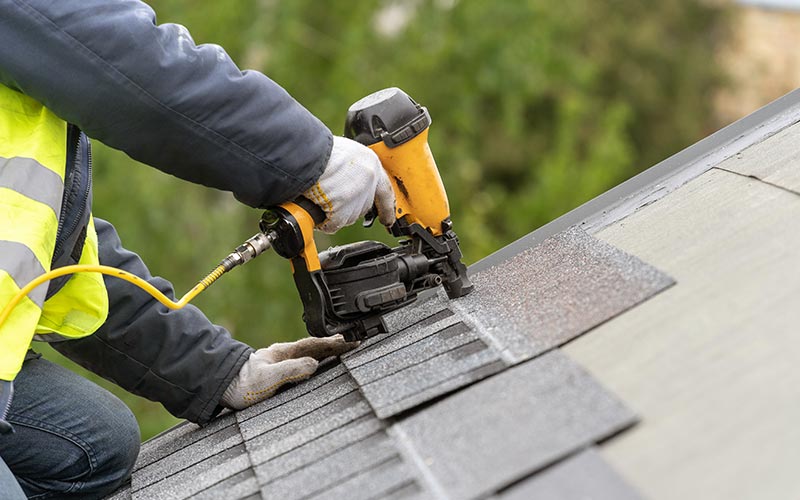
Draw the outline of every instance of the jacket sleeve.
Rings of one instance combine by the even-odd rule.
[[[39,100],[65,120],[77,125],[90,136],[158,169],[193,182],[232,192],[241,201],[253,207],[264,207],[291,199],[313,184],[326,166],[332,143],[331,131],[272,80],[257,71],[240,71],[223,49],[215,45],[195,45],[186,28],[173,24],[157,25],[152,9],[138,0],[0,0],[0,78],[0,82]]]
[[[119,279],[105,276],[110,312],[107,322],[93,335],[82,339],[51,343],[56,350],[81,365],[135,394],[161,403],[175,416],[199,423],[207,423],[221,408],[217,405],[223,393],[254,349],[233,339],[224,328],[211,324],[199,309],[189,305],[178,311],[169,310],[144,292]],[[172,285],[164,279],[152,276],[138,255],[124,249],[114,228],[110,223],[95,218],[99,241],[100,262],[138,275],[174,300]]]

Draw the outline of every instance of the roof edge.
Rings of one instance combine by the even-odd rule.
[[[574,209],[471,265],[468,270],[474,273],[505,261],[524,250],[537,245],[545,239],[574,225],[579,225],[591,234],[626,217],[642,207],[657,201],[726,159],[800,121],[800,89],[797,89],[729,125]]]

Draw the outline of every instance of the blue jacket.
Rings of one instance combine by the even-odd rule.
[[[186,29],[176,24],[156,25],[153,10],[138,0],[0,0],[0,82],[40,101],[65,120],[78,126],[89,136],[121,150],[137,160],[191,182],[233,192],[239,200],[253,207],[264,207],[286,201],[308,189],[322,173],[332,146],[332,135],[326,127],[273,81],[257,71],[240,71],[220,46],[195,45]]]
[[[220,46],[195,45],[186,29],[175,24],[156,25],[153,10],[137,0],[0,0],[0,82],[31,96],[86,133],[144,163],[189,181],[232,192],[241,201],[253,207],[266,207],[295,197],[315,182],[326,165],[332,145],[332,135],[326,127],[269,78],[255,71],[240,71]],[[94,336],[53,344],[61,353],[130,391],[160,402],[176,416],[202,423],[216,415],[220,396],[253,349],[231,338],[227,330],[211,324],[199,310],[190,306],[180,311],[168,311],[145,294],[113,279],[106,279],[110,304],[109,320]],[[121,268],[144,277],[163,291],[171,291],[170,283],[151,276],[139,257],[123,248],[112,225],[97,220],[101,263]]]

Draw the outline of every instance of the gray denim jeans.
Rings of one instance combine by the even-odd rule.
[[[15,392],[8,418],[15,430],[14,434],[0,436],[0,497],[4,499],[32,498],[37,499],[92,499],[101,498],[114,490],[129,477],[139,450],[140,436],[137,423],[130,410],[117,398],[97,385],[62,367],[43,359],[29,359],[24,363],[21,371],[14,383]]]

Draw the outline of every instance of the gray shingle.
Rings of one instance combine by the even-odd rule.
[[[377,432],[338,450],[307,465],[277,478],[269,477],[261,466],[256,467],[256,473],[262,485],[262,497],[288,500],[305,498],[323,493],[347,478],[356,476],[371,468],[376,464],[398,457],[398,453],[390,439],[382,432]]]
[[[201,439],[142,468],[138,469],[132,477],[132,488],[134,492],[147,486],[162,480],[209,458],[241,444],[242,438],[236,425],[229,425],[214,433],[205,436]]]
[[[230,500],[241,500],[254,497],[259,499],[261,498],[259,486],[253,469],[248,468],[241,472],[232,476],[197,494],[192,496],[192,500],[217,500],[221,499]]]
[[[389,377],[380,377],[379,372],[375,372],[377,379],[364,384],[361,389],[370,404],[379,418],[386,418],[413,407],[436,396],[440,395],[501,370],[506,367],[501,361],[497,352],[489,348],[478,338],[466,344],[443,352],[418,364],[402,365],[402,360],[395,366],[404,367]],[[402,358],[402,350],[396,356]]]
[[[187,422],[182,423],[155,437],[143,443],[134,470],[140,469],[175,452],[193,444],[223,429],[236,423],[236,418],[232,412],[227,412],[203,427]]]
[[[365,360],[359,358],[353,359],[361,364],[348,365],[351,375],[361,384],[366,383],[390,376],[405,367],[420,363],[468,343],[479,339],[470,327],[456,318],[456,322],[449,321],[440,323],[426,335],[418,339],[412,340],[401,334],[395,335],[393,339],[411,340],[400,345],[394,342],[390,350],[376,355],[377,348],[363,351],[371,359]],[[376,347],[389,347],[389,342],[386,342]]]
[[[302,396],[315,391],[325,385],[336,382],[339,377],[349,378],[347,371],[341,364],[337,364],[322,372],[322,367],[313,377],[281,391],[264,401],[235,413],[235,418],[240,423],[272,409],[278,407]]]
[[[256,451],[251,453],[255,464],[259,466],[259,470],[264,477],[274,480],[333,454],[337,451],[355,442],[382,431],[385,427],[382,421],[368,415],[336,429],[315,439],[304,442],[281,453],[262,453],[262,447],[255,447]],[[266,461],[256,461],[256,459],[268,457]]]
[[[444,299],[445,295],[442,294],[424,298],[411,305],[392,312],[384,316],[384,320],[390,332],[397,332],[410,327],[421,328],[438,321],[452,314],[448,307],[448,301]]]
[[[321,492],[310,499],[319,500],[382,500],[401,489],[415,486],[409,467],[397,456],[392,456],[383,461],[375,463],[361,471],[326,490]]]
[[[637,258],[595,238],[577,228],[570,228],[521,253],[507,261],[485,270],[472,277],[476,290],[471,294],[452,302],[451,307],[456,307],[480,323],[480,333],[488,336],[487,343],[503,348],[504,358],[512,364],[526,360],[572,339],[643,301],[674,283],[670,277]]]
[[[429,494],[424,491],[418,483],[414,482],[415,483],[402,484],[393,490],[384,492],[380,498],[383,500],[411,500],[431,498]]]
[[[109,496],[105,497],[105,500],[131,500],[131,494],[130,483],[122,486]]]
[[[497,500],[639,500],[643,498],[619,476],[602,458],[594,449],[590,448],[551,466],[542,472],[524,480],[498,495]]]
[[[156,498],[160,500],[180,500],[192,497],[233,476],[250,468],[250,462],[244,447],[241,444],[209,457],[164,479],[132,492],[132,500],[148,500]],[[133,476],[134,485],[137,478],[136,472]]]
[[[450,302],[441,291],[434,297],[386,315],[386,321],[392,333],[374,339],[344,358],[344,363],[379,417],[387,418],[545,352],[572,339],[635,305],[672,284],[673,280],[648,264],[575,228],[571,228],[512,258],[473,276],[476,291],[465,297]]]
[[[406,449],[412,449],[442,489],[455,499],[476,498],[493,492],[577,450],[620,431],[635,422],[634,415],[586,373],[559,351],[553,351],[474,385],[407,417],[394,426],[394,434],[406,441]]]
[[[497,360],[460,373],[453,377],[442,381],[425,389],[416,391],[412,395],[388,405],[379,409],[380,414],[386,417],[393,416],[444,395],[499,372],[506,368],[505,364],[501,361]]]
[[[307,421],[313,420],[316,410],[327,406],[338,407],[337,400],[357,393],[357,386],[349,375],[344,374],[320,385],[312,392],[307,392],[299,396],[277,404],[272,403],[267,411],[261,411],[250,419],[240,418],[239,425],[244,439],[248,440],[272,430],[288,425],[300,419]]]
[[[441,311],[391,335],[382,338],[347,354],[343,358],[344,364],[351,374],[359,368],[383,357],[394,353],[403,348],[410,346],[423,340],[430,340],[438,331],[462,321],[451,310],[447,309]]]
[[[259,464],[295,449],[309,442],[316,440],[361,418],[372,413],[369,406],[360,394],[354,391],[348,395],[271,431],[262,434],[246,443],[247,448],[255,464]]]
[[[242,433],[249,438],[245,442],[262,496],[266,498],[308,498],[320,495],[326,498],[359,498],[371,496],[378,498],[385,493],[420,490],[414,486],[416,479],[402,461],[393,441],[385,432],[385,423],[376,418],[369,405],[358,390],[354,380],[345,372],[322,383],[317,383],[314,391],[287,398],[250,418],[239,422]],[[376,471],[367,478],[360,477],[372,469]],[[386,470],[389,463],[393,464],[391,475]],[[352,483],[357,489],[342,486]]]

